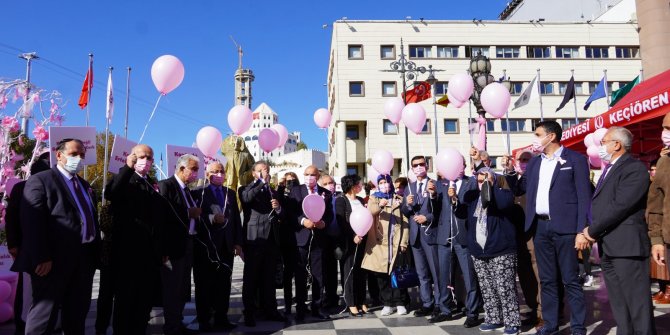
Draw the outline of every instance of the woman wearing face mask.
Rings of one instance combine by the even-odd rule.
[[[297,260],[296,255],[296,251],[297,245],[295,235],[295,228],[289,224],[284,224],[283,219],[280,218],[279,231],[281,259],[283,266],[283,287],[285,307],[284,311],[285,315],[291,314],[291,308],[293,301],[293,281],[295,273],[295,268]],[[299,180],[297,175],[293,172],[287,172],[284,176],[284,185],[280,185],[277,190],[277,194],[282,208],[293,211],[292,203],[290,200],[292,189],[299,186]]]
[[[335,210],[337,223],[341,230],[340,244],[343,254],[341,260],[343,272],[342,273],[345,279],[344,288],[344,297],[351,316],[358,317],[362,317],[367,310],[365,303],[365,286],[366,280],[364,272],[361,269],[361,264],[364,254],[364,249],[358,245],[362,244],[365,247],[365,237],[357,236],[351,227],[349,220],[352,211],[356,209],[364,208],[363,199],[357,196],[362,190],[361,178],[357,175],[349,175],[342,177],[341,182],[342,189],[344,196],[338,197],[335,201]]]
[[[397,262],[397,258],[406,253],[408,242],[409,229],[407,220],[400,210],[402,199],[394,190],[391,177],[387,175],[379,175],[378,180],[378,191],[371,196],[368,207],[374,219],[373,224],[367,235],[367,240],[362,267],[375,277],[381,292],[381,297],[383,305],[382,316],[392,315],[396,310],[399,315],[408,314],[405,305],[407,297],[407,289],[392,288],[390,275]]]

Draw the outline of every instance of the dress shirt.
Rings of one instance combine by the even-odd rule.
[[[177,181],[180,187],[180,191],[182,194],[186,203],[188,208],[196,207],[196,204],[191,200],[193,200],[190,194],[185,194],[187,193],[183,190],[188,187],[184,184],[184,183],[179,177],[175,176],[175,178]],[[189,221],[189,235],[196,235],[197,233],[195,229],[195,219],[191,218]]]
[[[552,156],[548,156],[543,153],[541,155],[541,159],[538,184],[536,199],[536,214],[550,216],[549,191],[553,175],[563,150],[563,146],[560,146]]]
[[[82,243],[87,243],[92,242],[95,238],[95,234],[92,235],[93,237],[86,239],[87,232],[86,217],[85,213],[82,207],[82,205],[79,201],[74,188],[72,179],[75,177],[59,165],[57,167],[63,178],[71,194],[74,199],[77,206],[81,218],[83,222],[81,229],[82,235]],[[94,213],[91,200],[88,193],[78,179],[75,181],[78,182],[85,198],[88,202],[88,205],[92,213]],[[91,225],[94,226],[94,224]]]

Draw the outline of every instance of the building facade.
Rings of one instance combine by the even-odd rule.
[[[402,52],[417,65],[442,70],[434,74],[438,81],[433,88],[438,99],[446,93],[449,78],[456,73],[464,73],[469,67],[470,57],[480,52],[491,58],[492,73],[497,79],[506,74],[512,85],[512,105],[540,69],[542,101],[534,100],[524,107],[509,112],[510,144],[505,133],[508,128],[506,119],[488,119],[488,151],[495,159],[512,149],[531,144],[533,125],[542,118],[556,120],[566,128],[575,124],[576,114],[579,121],[604,112],[609,108],[605,98],[594,102],[586,112],[583,105],[606,71],[610,93],[632,80],[640,73],[641,65],[637,24],[629,22],[592,22],[466,21],[339,21],[333,23],[333,28],[327,81],[329,110],[333,116],[328,132],[329,153],[328,158],[329,173],[338,176],[354,173],[367,176],[370,156],[378,149],[390,150],[395,159],[394,175],[398,176],[405,165],[405,127],[401,124],[399,129],[383,116],[384,103],[389,97],[400,97],[403,90],[400,74],[386,71]],[[470,131],[470,115],[468,103],[461,108],[435,106],[429,98],[421,103],[427,113],[427,125],[423,134],[409,133],[409,156],[426,155],[430,161],[435,155],[435,127],[440,148],[453,147],[467,156],[473,137]],[[573,69],[576,83],[576,106],[571,102],[558,112],[554,112],[561,101]],[[417,80],[425,80],[428,74],[419,74]],[[400,50],[402,37],[405,50]],[[472,105],[472,117],[477,115]]]
[[[282,146],[268,153],[262,150],[258,142],[258,135],[262,129],[271,127],[279,122],[277,113],[265,103],[261,103],[253,112],[253,123],[249,130],[241,135],[244,139],[248,149],[256,161],[261,160],[270,161],[276,163],[282,161],[284,155],[297,151],[297,145],[301,140],[301,136],[300,132],[290,132],[286,143]]]

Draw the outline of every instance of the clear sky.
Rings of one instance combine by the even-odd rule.
[[[225,137],[230,131],[227,122],[227,113],[234,103],[234,72],[238,65],[236,49],[228,36],[233,36],[244,48],[244,67],[252,69],[256,77],[253,86],[253,108],[266,101],[278,114],[280,122],[291,131],[297,130],[303,132],[303,139],[310,148],[327,149],[325,133],[314,125],[311,114],[318,108],[327,106],[326,80],[332,29],[321,27],[345,16],[349,19],[402,19],[406,17],[432,19],[495,19],[508,1],[501,0],[459,1],[403,1],[337,0],[333,1],[305,0],[296,1],[254,0],[160,0],[68,1],[35,0],[31,1],[9,1],[3,5],[2,24],[4,28],[0,38],[0,79],[25,78],[25,62],[17,57],[18,53],[36,51],[42,59],[33,62],[32,82],[41,88],[60,91],[68,102],[65,110],[67,126],[85,125],[85,114],[77,105],[88,62],[88,53],[94,53],[94,87],[91,99],[91,124],[104,131],[105,92],[108,66],[114,66],[115,115],[110,130],[122,135],[125,109],[126,66],[132,66],[129,129],[129,138],[137,142],[158,95],[151,80],[150,69],[154,59],[166,53],[180,58],[185,67],[185,78],[180,87],[162,99],[144,141],[155,148],[156,156],[165,150],[165,144],[191,146],[200,127],[207,125],[216,126]],[[6,112],[14,113],[18,106],[10,103]]]

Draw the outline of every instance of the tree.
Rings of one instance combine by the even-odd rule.
[[[300,140],[297,144],[296,149],[297,151],[301,150],[305,149],[304,150],[308,149],[308,148],[305,142],[301,141]]]

